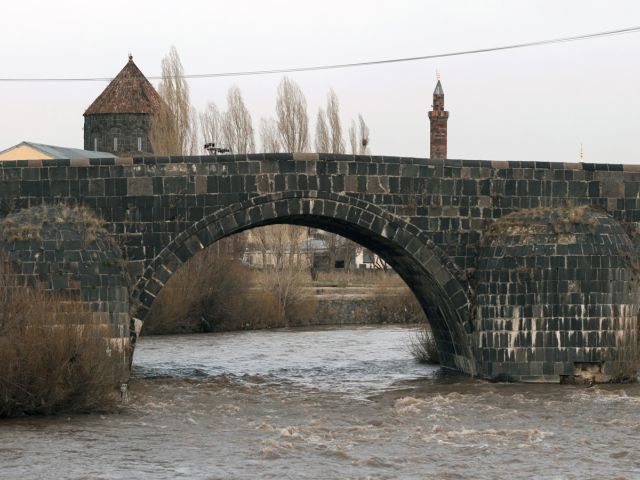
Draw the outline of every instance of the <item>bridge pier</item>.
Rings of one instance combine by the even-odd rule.
[[[70,316],[80,329],[86,325],[96,329],[109,341],[109,348],[121,352],[125,357],[129,350],[129,292],[123,257],[120,249],[114,242],[95,213],[83,207],[71,207],[67,205],[49,205],[45,204],[17,211],[0,220],[0,249],[13,269],[11,273],[13,288],[40,285],[45,291],[58,294],[62,305],[66,302],[76,303],[78,307],[51,313],[51,318],[58,314]]]
[[[620,224],[605,213],[588,206],[581,207],[529,209],[507,215],[494,222],[483,235],[477,274],[477,343],[481,376],[492,379],[507,379],[526,382],[591,381],[600,382],[634,380],[637,374],[638,348],[638,312],[640,308],[639,267],[632,243]]]

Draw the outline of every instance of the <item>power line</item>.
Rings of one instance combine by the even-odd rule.
[[[189,74],[181,76],[181,78],[190,79],[262,75],[327,70],[399,63],[458,56],[469,55],[492,52],[571,42],[631,33],[640,33],[640,26],[587,34],[543,40],[494,47],[420,56],[339,64],[261,70],[217,73]],[[0,82],[78,82],[101,81],[111,81],[113,77],[47,78],[0,78]],[[163,76],[148,76],[148,80],[161,80]]]

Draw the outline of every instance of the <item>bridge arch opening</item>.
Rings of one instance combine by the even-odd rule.
[[[157,296],[171,276],[197,253],[224,238],[253,228],[279,224],[288,224],[316,228],[347,238],[376,254],[392,267],[413,292],[429,320],[438,348],[441,363],[444,367],[453,368],[472,375],[476,374],[476,363],[470,337],[472,325],[469,315],[470,305],[467,287],[443,252],[416,227],[374,205],[354,198],[332,194],[323,196],[306,192],[290,192],[285,194],[273,194],[262,196],[218,210],[197,222],[175,238],[150,264],[137,284],[133,296],[136,306],[132,321],[132,334],[134,338]]]

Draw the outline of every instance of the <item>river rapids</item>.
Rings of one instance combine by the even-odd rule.
[[[492,384],[416,363],[407,349],[415,328],[388,326],[276,330],[141,338],[136,349],[129,403],[116,413],[20,419],[0,422],[0,479],[255,479],[425,479],[532,478],[537,479],[640,478],[640,388],[637,384],[585,386]]]

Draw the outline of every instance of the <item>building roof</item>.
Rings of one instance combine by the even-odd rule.
[[[439,81],[438,79],[437,84],[433,93],[433,95],[444,95],[444,93],[440,80]]]
[[[80,149],[54,146],[24,141],[16,145],[0,152],[0,160],[39,160],[56,159],[65,160],[88,159],[100,159],[117,158],[111,153],[95,151],[89,151]]]
[[[159,95],[133,61],[133,57],[129,54],[129,61],[113,80],[109,84],[106,88],[94,101],[83,115],[130,113],[140,113],[149,114],[156,113],[159,109],[161,100]]]
[[[304,242],[302,250],[308,252],[324,252],[328,251],[327,242],[323,239],[311,239]]]

